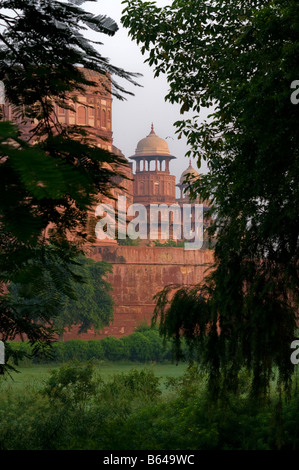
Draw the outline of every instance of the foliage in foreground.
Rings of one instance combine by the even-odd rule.
[[[181,289],[168,309],[169,304],[162,291],[156,315],[161,317],[161,329],[168,336],[178,336],[182,331],[191,342],[193,336],[195,345],[199,340],[206,351],[204,364],[209,371],[211,386],[215,392],[221,391],[221,382],[234,389],[239,371],[244,365],[253,372],[252,389],[256,395],[266,393],[274,367],[278,368],[281,382],[288,386],[294,371],[290,358],[290,345],[294,338],[298,313],[298,246],[299,233],[298,212],[299,192],[298,179],[299,132],[298,121],[299,105],[291,101],[294,87],[298,88],[299,66],[299,45],[298,0],[174,0],[164,7],[158,7],[156,3],[139,0],[125,0],[122,21],[130,36],[141,46],[141,51],[156,75],[165,74],[169,87],[165,99],[181,106],[182,119],[174,124],[179,137],[183,134],[199,167],[204,159],[210,171],[191,183],[192,196],[200,195],[203,200],[210,200],[214,217],[209,234],[216,237],[214,254],[215,265],[205,283],[196,289]],[[211,115],[202,118],[202,109],[211,109]]]
[[[113,318],[113,300],[111,296],[111,286],[105,278],[106,274],[112,271],[112,267],[109,263],[102,261],[97,261],[81,256],[76,260],[77,264],[73,269],[73,273],[82,280],[80,282],[70,281],[70,287],[75,296],[70,296],[62,293],[58,296],[57,303],[57,308],[52,322],[56,333],[63,339],[63,335],[66,330],[78,326],[78,333],[86,332],[89,328],[93,328],[95,332],[99,332],[103,327],[108,325]],[[9,289],[16,311],[20,304],[26,304],[28,309],[34,308],[36,304],[42,304],[43,299],[38,295],[32,299],[22,299],[22,284],[10,284]],[[56,293],[51,284],[51,278],[48,276],[48,288],[49,294],[55,296]]]
[[[180,379],[171,379],[167,381],[168,391],[161,394],[159,381],[151,370],[132,370],[127,374],[117,374],[105,380],[95,374],[91,364],[68,364],[53,372],[41,390],[27,389],[26,394],[0,389],[0,450],[78,449],[105,450],[217,450],[238,449],[247,450],[254,449],[267,450],[274,449],[299,450],[299,428],[297,418],[299,410],[298,394],[296,390],[288,401],[282,403],[274,393],[267,402],[251,401],[246,392],[248,381],[247,373],[241,377],[242,386],[238,396],[227,396],[225,401],[211,402],[206,393],[205,376],[195,368],[191,369]]]
[[[145,363],[150,361],[157,362],[171,361],[173,358],[173,346],[170,341],[165,343],[159,334],[158,329],[152,329],[146,326],[140,326],[136,331],[130,335],[119,338],[111,337],[107,337],[100,340],[85,340],[75,339],[67,341],[59,341],[52,344],[52,353],[51,357],[46,356],[42,357],[36,357],[32,356],[31,348],[29,342],[14,342],[10,343],[10,349],[14,352],[18,352],[20,357],[24,357],[23,363],[61,363],[76,360],[81,362],[94,361],[129,361]],[[188,352],[185,347],[184,349],[188,358]]]
[[[99,147],[97,138],[87,126],[61,125],[55,113],[56,106],[73,111],[79,94],[86,92],[87,87],[102,87],[101,94],[111,93],[122,100],[126,93],[122,85],[117,83],[118,79],[125,79],[127,83],[135,83],[134,75],[110,64],[93,44],[102,45],[98,40],[100,34],[113,36],[119,28],[112,19],[100,14],[95,15],[82,8],[83,0],[60,1],[56,0],[6,0],[0,2],[0,79],[5,89],[5,98],[11,107],[12,115],[4,115],[5,108],[0,108],[0,232],[0,338],[4,341],[12,340],[20,335],[25,335],[35,348],[52,340],[53,331],[49,326],[58,307],[61,294],[74,299],[73,283],[81,281],[75,272],[77,255],[81,253],[82,245],[94,239],[94,234],[90,234],[87,225],[89,211],[97,204],[100,196],[111,197],[111,189],[117,186],[127,164],[124,159]],[[11,283],[21,284],[18,306],[7,293],[7,286]],[[96,31],[97,41],[88,40],[81,31]],[[21,132],[25,125],[28,133]]]

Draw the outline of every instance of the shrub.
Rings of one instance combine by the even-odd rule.
[[[124,345],[122,341],[121,340],[111,336],[112,337],[107,337],[101,340],[102,346],[103,346],[104,354],[106,359],[112,361],[116,361],[125,359],[129,359],[126,355]]]
[[[168,341],[165,347],[163,339],[160,336],[158,329],[143,324],[132,334],[119,339],[115,337],[108,337],[101,339],[88,340],[74,339],[66,341],[58,341],[52,343],[52,357],[43,356],[35,357],[31,357],[32,351],[29,342],[13,342],[9,343],[12,350],[19,353],[20,357],[26,353],[28,357],[21,362],[25,364],[36,363],[50,363],[52,362],[61,363],[73,361],[85,362],[91,360],[105,360],[113,361],[126,360],[142,362],[152,361],[159,362],[172,359],[172,350],[171,341]]]
[[[150,360],[160,362],[167,360],[172,360],[173,356],[172,349],[172,344],[170,340],[165,342],[160,335],[159,331],[157,327],[152,327],[145,323],[141,323],[135,331],[141,333],[150,341],[150,349],[151,347],[150,356]]]
[[[65,430],[65,425],[69,408],[66,407],[52,406],[48,397],[36,393],[28,388],[26,392],[18,393],[14,392],[13,396],[1,396],[0,419],[0,450],[36,450],[55,449],[55,440],[61,440],[61,435]]]
[[[54,357],[53,358],[54,362],[62,363],[67,361],[66,347],[67,343],[63,342],[56,342],[52,344],[52,345]]]
[[[82,365],[75,363],[73,364],[67,364],[59,368],[52,371],[50,377],[47,381],[43,390],[42,394],[54,399],[58,399],[64,403],[66,403],[71,406],[77,406],[87,401],[96,391],[96,383],[94,379],[94,368],[90,363]]]
[[[164,344],[163,340],[160,335],[158,330],[149,328],[142,332],[143,336],[149,340],[150,344],[150,358],[152,361],[161,362],[172,359],[172,350],[170,340]]]
[[[72,339],[74,340],[70,340],[65,343],[65,350],[66,360],[69,361],[85,361],[87,360],[88,352],[88,342],[77,339]]]
[[[154,372],[152,370],[144,369],[140,371],[133,369],[125,374],[115,374],[105,383],[101,383],[101,395],[107,399],[113,398],[118,400],[122,398],[130,403],[134,398],[139,397],[148,400],[155,400],[161,393],[159,386],[159,378],[155,376]]]
[[[137,332],[128,336],[121,338],[121,340],[124,346],[124,349],[129,360],[134,361],[145,362],[151,359],[151,344],[149,339],[145,337],[142,333]]]
[[[102,342],[101,340],[89,340],[88,343],[88,352],[87,350],[88,356],[88,360],[92,360],[94,359],[98,360],[102,360],[105,358],[105,354]]]

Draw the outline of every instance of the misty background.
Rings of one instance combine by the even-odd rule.
[[[119,0],[99,0],[95,2],[86,2],[83,8],[95,14],[105,14],[117,22],[119,29],[116,34],[112,37],[91,32],[86,33],[86,37],[103,42],[102,46],[95,46],[103,56],[109,58],[111,64],[122,68],[130,72],[135,72],[143,74],[137,80],[142,87],[136,87],[120,79],[116,80],[129,91],[133,92],[135,96],[127,95],[127,99],[123,102],[113,97],[112,118],[112,125],[114,145],[120,149],[127,159],[134,154],[138,141],[145,137],[149,134],[153,122],[156,134],[167,141],[171,154],[178,158],[170,163],[170,172],[175,175],[178,182],[182,172],[189,166],[189,159],[184,155],[189,149],[184,138],[177,139],[173,123],[182,118],[178,106],[165,102],[164,98],[167,94],[168,88],[166,76],[154,77],[153,69],[143,62],[148,57],[141,54],[139,46],[129,37],[126,29],[122,27],[120,20],[125,5]],[[202,173],[207,173],[207,168],[204,161],[201,168],[197,168],[195,160],[192,159],[192,166]],[[161,7],[171,4],[171,0],[157,0],[156,4]],[[205,111],[201,115],[202,121],[211,111]],[[183,116],[191,116],[191,113]]]

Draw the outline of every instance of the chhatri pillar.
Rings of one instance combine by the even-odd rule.
[[[175,203],[175,176],[170,174],[169,166],[171,160],[177,158],[171,154],[167,142],[156,135],[153,124],[152,123],[150,134],[138,142],[134,155],[129,158],[136,163],[136,172],[134,175],[134,203],[139,203],[148,206],[151,204],[159,204],[164,203],[170,205]],[[154,170],[150,170],[150,165],[153,160],[155,166]],[[157,190],[157,188],[169,188],[169,191]],[[139,162],[143,162],[142,170]],[[163,162],[165,162],[165,169],[163,169]]]

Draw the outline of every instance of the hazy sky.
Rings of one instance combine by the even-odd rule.
[[[146,137],[149,133],[153,121],[156,134],[167,141],[171,154],[177,157],[177,160],[173,160],[170,165],[170,170],[178,179],[183,171],[188,167],[189,162],[185,154],[188,148],[184,139],[178,140],[175,134],[174,122],[182,117],[179,112],[179,106],[166,103],[164,99],[168,89],[165,76],[154,78],[152,69],[144,61],[147,56],[142,56],[139,46],[129,38],[127,32],[121,25],[120,20],[123,7],[121,0],[99,0],[95,2],[86,2],[83,8],[96,14],[104,14],[111,17],[117,22],[119,29],[113,38],[105,35],[91,36],[103,42],[103,46],[98,46],[102,55],[109,58],[111,63],[128,71],[142,73],[143,77],[137,80],[143,87],[135,87],[125,84],[127,89],[134,92],[135,96],[127,96],[127,101],[113,100],[112,120],[114,144],[122,151],[127,158],[134,154],[138,141]],[[157,0],[158,6],[164,6],[172,2],[168,0]],[[206,167],[202,166],[199,172],[206,172]],[[196,163],[192,161],[193,167],[196,168]]]

